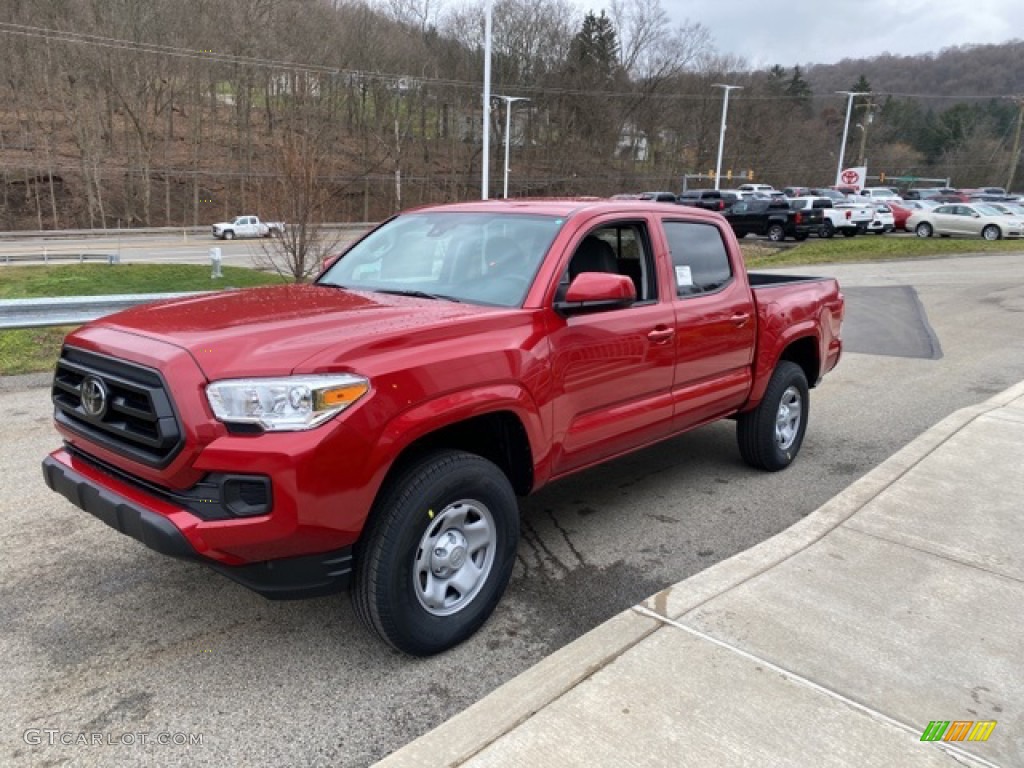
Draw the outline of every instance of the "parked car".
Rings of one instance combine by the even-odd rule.
[[[867,231],[877,235],[885,234],[893,231],[895,227],[895,218],[891,206],[885,203],[880,202],[873,205],[873,215],[871,220],[867,226]]]
[[[470,636],[488,619],[510,581],[519,541],[521,498],[558,479],[719,419],[735,419],[739,454],[753,467],[778,472],[797,458],[808,423],[809,393],[839,361],[844,300],[835,279],[747,273],[739,244],[721,215],[648,201],[519,200],[440,205],[397,214],[352,244],[314,283],[228,291],[137,307],[79,327],[65,338],[50,394],[62,445],[42,462],[47,486],[108,525],[162,554],[199,562],[270,598],[297,598],[351,588],[355,615],[384,641],[407,654],[423,656],[442,652]],[[191,594],[147,583],[172,613],[208,610]]]
[[[655,192],[643,192],[639,194],[638,199],[661,202],[677,203],[677,197],[674,193],[662,191],[657,191]]]
[[[285,226],[283,222],[262,222],[259,217],[254,215],[243,215],[237,217],[231,222],[220,222],[212,225],[212,233],[215,238],[225,240],[231,240],[236,238],[269,237],[276,234],[278,235],[284,232]]]
[[[894,227],[896,231],[910,231],[907,225],[907,221],[912,214],[917,211],[930,210],[941,204],[928,200],[905,200],[900,203],[890,203],[888,204],[893,213],[894,219]]]
[[[783,188],[782,192],[785,197],[790,198],[805,196],[811,194],[811,188],[799,186],[791,186]]]
[[[820,238],[832,238],[837,232],[846,237],[852,237],[866,231],[874,216],[874,212],[870,205],[853,202],[844,198],[837,200],[827,196],[808,196],[794,198],[789,201],[790,208],[800,211],[819,210],[822,218],[816,233]]]
[[[746,183],[738,186],[737,188],[741,193],[748,194],[757,194],[769,196],[776,191],[774,187],[768,184]]]
[[[980,236],[987,240],[996,240],[1004,238],[1016,238],[1024,236],[1024,217],[1008,216],[992,206],[983,203],[971,204],[943,204],[931,210],[915,212],[908,220],[907,227],[923,238],[937,234],[943,236]]]
[[[737,191],[731,190],[701,189],[688,189],[678,196],[677,202],[682,205],[720,212],[725,210],[741,200],[741,196]]]
[[[924,187],[922,188],[912,188],[905,191],[901,196],[904,201],[933,199],[941,195],[950,194],[955,194],[958,190],[947,187]]]
[[[872,202],[898,202],[903,199],[893,190],[887,187],[865,187],[859,191],[856,197]]]
[[[822,211],[813,209],[799,210],[791,208],[790,203],[784,200],[749,198],[736,203],[722,213],[737,236],[741,238],[750,234],[766,236],[773,242],[780,242],[790,237],[798,241],[806,240],[810,235],[820,230],[823,219]]]

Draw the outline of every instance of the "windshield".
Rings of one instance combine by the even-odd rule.
[[[400,215],[375,230],[345,253],[317,282],[352,289],[426,296],[434,298],[510,307],[521,305],[543,258],[565,219],[549,216],[486,212],[460,212],[436,211]]]

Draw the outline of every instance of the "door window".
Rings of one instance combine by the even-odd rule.
[[[671,254],[677,295],[683,297],[698,295],[720,289],[731,281],[733,276],[727,250],[718,226],[704,223],[669,221],[664,226]]]

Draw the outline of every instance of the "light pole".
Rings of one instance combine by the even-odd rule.
[[[718,87],[724,89],[724,98],[722,114],[716,167],[714,187],[717,191],[720,187],[720,180],[724,146],[724,140],[726,129],[726,122],[730,91],[735,90],[742,89],[742,86],[722,84],[713,84],[713,87]]]
[[[482,163],[481,200],[487,200],[489,196],[489,156],[490,134],[491,82],[492,4],[492,0],[487,0],[485,11],[484,66],[483,114],[482,137]]]
[[[510,142],[511,120],[511,110],[513,102],[522,101],[531,101],[526,97],[515,97],[500,95],[495,95],[495,98],[505,100],[506,110],[505,135],[504,138],[504,178],[503,195],[504,199],[508,199],[508,186],[510,167]]]
[[[848,103],[844,125],[844,128],[837,169],[835,185],[839,186],[841,182],[841,177],[844,161],[847,138],[852,109],[853,101],[856,96],[869,95],[868,92],[837,91],[838,94],[844,94],[848,96]]]

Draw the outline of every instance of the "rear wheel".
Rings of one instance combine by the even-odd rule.
[[[737,439],[741,455],[745,462],[753,467],[770,471],[777,471],[788,467],[796,457],[801,447],[809,414],[809,389],[803,369],[797,364],[787,361],[781,361],[773,373],[761,402],[754,410],[739,415],[737,422]]]
[[[457,451],[441,451],[427,456],[403,470],[382,490],[356,552],[356,578],[352,594],[355,612],[366,625],[392,646],[410,655],[425,656],[439,653],[467,639],[486,621],[501,598],[511,575],[519,534],[519,512],[514,492],[505,474],[493,463],[473,454]]]
[[[794,236],[795,240],[800,241],[804,241],[808,239],[808,234],[806,233],[799,233]]]
[[[932,226],[926,222],[921,222],[916,227],[914,231],[917,236],[921,238],[927,238],[932,236],[933,232]]]
[[[835,226],[829,221],[825,221],[819,229],[818,234],[820,238],[831,239],[835,234]]]
[[[844,237],[855,237],[858,233],[858,229],[854,227],[843,228],[842,233]]]
[[[997,240],[1001,238],[1001,232],[998,226],[990,224],[983,229],[981,234],[984,239],[991,241]]]
[[[785,238],[785,229],[779,224],[773,224],[768,227],[767,233],[768,239],[773,242],[782,242]]]

